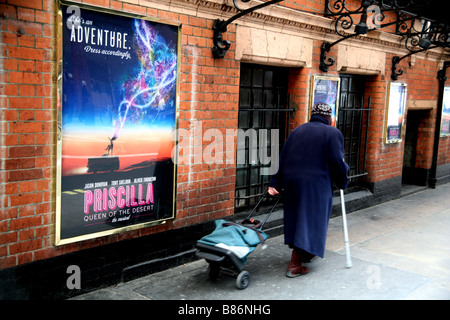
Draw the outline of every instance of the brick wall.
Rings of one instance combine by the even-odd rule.
[[[0,148],[2,163],[0,192],[1,198],[0,242],[0,269],[37,260],[47,257],[46,248],[50,245],[53,226],[54,197],[53,186],[54,163],[53,140],[55,130],[53,53],[54,41],[53,37],[55,12],[54,2],[49,0],[29,1],[16,0],[0,3],[2,33],[1,46],[2,51],[0,88],[2,113],[0,121],[1,125]]]
[[[292,69],[289,75],[289,88],[288,88],[290,96],[290,108],[295,110],[291,116],[290,123],[290,131],[296,127],[307,121],[309,101],[309,97],[308,95],[310,87],[310,76],[309,74],[310,70],[306,68],[295,68],[297,69]]]
[[[180,100],[179,128],[184,130],[184,139],[190,139],[192,147],[188,154],[181,152],[181,158],[178,162],[177,199],[177,219],[175,223],[176,228],[233,214],[234,206],[234,199],[235,169],[233,160],[235,156],[233,145],[231,151],[227,149],[226,140],[230,141],[234,144],[235,140],[232,136],[227,138],[227,129],[237,128],[238,101],[239,87],[239,63],[233,59],[234,51],[230,50],[225,59],[215,60],[212,55],[212,27],[213,21],[190,16],[185,18],[180,16],[180,21],[186,21],[182,28],[182,50]],[[235,26],[229,26],[226,38],[234,42]],[[225,141],[215,141],[214,132],[219,132]]]

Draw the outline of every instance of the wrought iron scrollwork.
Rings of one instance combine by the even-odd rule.
[[[340,42],[361,34],[367,34],[368,31],[376,29],[380,27],[380,22],[384,20],[385,16],[378,6],[373,4],[377,1],[371,0],[363,0],[358,8],[354,10],[350,10],[347,6],[345,0],[327,0],[324,15],[326,17],[335,17],[335,21],[334,24],[336,33],[342,37],[342,38],[332,43],[324,42],[321,47],[321,57],[319,69],[325,73],[334,63],[334,59],[327,57],[327,54],[333,46]],[[355,24],[353,16],[355,15],[360,15],[360,20],[358,24]],[[354,33],[352,34],[348,32],[354,25]],[[368,13],[372,18],[367,25]]]
[[[392,65],[391,69],[392,73],[391,72],[391,77],[394,81],[398,79],[398,77],[402,75],[404,71],[402,70],[404,69],[399,69],[397,72],[397,67],[399,63],[399,62],[403,59],[398,56],[394,56],[392,60]],[[403,58],[405,58],[404,56]]]
[[[442,23],[437,23],[429,19],[422,18],[421,21],[416,21],[409,26],[409,28],[404,28],[400,29],[398,33],[405,36],[405,47],[411,52],[418,51],[417,47],[424,48],[430,47],[432,45],[439,47],[446,48],[450,48],[450,26],[446,25]],[[419,31],[417,28],[418,24],[420,27]]]
[[[212,28],[214,32],[213,37],[213,41],[214,45],[212,49],[213,55],[216,58],[224,58],[231,45],[229,41],[223,39],[223,35],[227,30],[227,26],[231,23],[237,19],[254,11],[273,4],[279,3],[284,0],[274,0],[268,1],[247,9],[242,9],[238,3],[247,3],[251,0],[233,0],[233,4],[235,9],[240,12],[226,21],[218,19],[215,20]]]
[[[392,64],[391,71],[392,71],[391,78],[394,80],[398,80],[398,77],[402,75],[404,73],[403,69],[401,69],[397,70],[397,67],[400,61],[414,54],[418,53],[423,52],[430,49],[436,48],[438,46],[431,46],[433,47],[422,48],[422,49],[411,52],[408,54],[402,57],[396,56],[394,56],[392,60]]]
[[[372,0],[362,0],[360,7],[355,10],[348,9],[345,0],[327,0],[325,8],[325,17],[337,17],[335,20],[335,30],[340,36],[344,37],[348,35],[347,32],[355,23],[353,17],[356,15],[361,15],[361,22],[366,25],[367,29],[365,30],[359,30],[364,32],[358,32],[361,34],[381,27],[381,23],[385,18],[384,13],[376,3],[378,1]],[[371,18],[367,26],[367,18],[369,14]]]
[[[330,51],[331,45],[329,42],[324,42],[321,47],[321,55],[319,69],[324,72],[327,72],[329,67],[331,67],[335,63],[334,59],[329,57],[327,58],[326,54]]]
[[[418,12],[432,2],[432,0],[362,0],[360,5],[357,9],[356,6],[350,7],[345,0],[326,0],[324,17],[334,17],[335,32],[343,38],[332,43],[324,42],[321,48],[321,54],[320,69],[325,72],[334,64],[334,60],[326,56],[332,47],[338,43],[349,38],[359,35],[366,34],[370,31],[387,27],[392,25],[396,25],[396,33],[405,36],[405,45],[408,50],[418,52],[422,52],[425,46],[430,50],[430,45],[448,47],[449,35],[448,26],[445,26],[445,32],[440,32],[439,36],[436,36],[436,31],[429,30],[420,32],[412,32],[418,18],[421,18]],[[397,77],[403,74],[403,70],[396,70],[397,66],[400,61],[410,55],[403,57],[394,57],[392,70],[393,72],[392,77]],[[398,12],[397,20],[383,23],[386,17],[385,12]],[[356,14],[360,17],[359,22],[355,25],[355,18]],[[354,26],[354,33],[349,35],[349,30]],[[413,49],[418,45],[421,49]]]
[[[224,58],[224,57],[226,53],[229,49],[231,45],[230,41],[224,40],[223,41],[223,36],[222,34],[227,31],[227,25],[223,26],[224,22],[223,20],[216,19],[213,24],[212,30],[214,31],[213,40],[214,45],[212,49],[213,55],[216,58]]]
[[[322,44],[321,49],[321,53],[320,60],[319,69],[324,72],[328,72],[329,67],[333,66],[335,62],[333,58],[327,57],[327,54],[334,45],[349,38],[357,36],[358,34],[354,33],[356,34],[351,34],[332,43],[326,42],[326,41]]]
[[[410,53],[402,57],[394,56],[392,60],[392,72],[391,77],[393,80],[397,80],[399,76],[403,74],[403,69],[397,70],[398,63],[402,60],[414,54],[438,47],[446,49],[450,48],[450,26],[428,19],[421,17],[410,21],[410,23],[399,24],[397,30],[397,34],[404,36],[405,47]],[[405,16],[405,13],[400,13],[400,16]]]
[[[440,81],[445,82],[447,79],[446,71],[449,66],[450,68],[450,61],[445,61],[442,69],[438,71],[437,78]]]

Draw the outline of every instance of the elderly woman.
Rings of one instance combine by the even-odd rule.
[[[331,106],[320,103],[312,107],[310,121],[294,129],[286,141],[280,156],[278,172],[273,177],[269,185],[269,194],[274,195],[283,189],[284,195],[284,229],[285,243],[293,249],[290,263],[287,270],[286,277],[296,277],[308,273],[309,269],[301,264],[307,262],[314,256],[324,257],[327,229],[332,207],[332,200],[333,182],[339,189],[345,189],[348,183],[347,176],[349,167],[344,160],[344,139],[342,133],[336,128],[331,126]]]

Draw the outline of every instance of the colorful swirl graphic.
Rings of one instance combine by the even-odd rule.
[[[114,131],[113,140],[117,139],[121,134],[123,127],[128,124],[136,124],[145,119],[148,125],[154,122],[159,113],[169,107],[174,108],[174,90],[176,85],[177,73],[177,59],[176,44],[172,43],[166,43],[166,40],[157,33],[154,27],[144,20],[134,19],[135,36],[132,42],[139,60],[139,68],[132,73],[124,83],[122,87],[124,98],[118,106],[117,116],[114,122]]]

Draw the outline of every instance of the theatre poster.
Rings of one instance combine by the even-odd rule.
[[[336,126],[337,121],[337,117],[339,105],[340,81],[340,77],[315,76],[311,76],[311,90],[310,99],[309,118],[311,115],[311,109],[315,104],[320,103],[324,103],[329,105],[332,109],[332,113],[331,118],[332,122],[331,125]]]
[[[446,87],[444,88],[443,99],[442,111],[441,120],[441,127],[440,136],[450,136],[450,87]]]
[[[161,223],[174,218],[175,186],[176,167],[171,157],[175,143],[172,138],[177,126],[180,34],[180,25],[109,10],[102,11],[86,5],[61,2],[59,6],[58,55],[59,64],[58,77],[57,180],[55,245],[64,244],[98,237]]]
[[[405,83],[391,82],[388,88],[386,108],[385,119],[385,144],[393,143],[397,143],[402,141],[402,136],[404,128],[404,117],[406,106],[407,91],[407,87]]]

